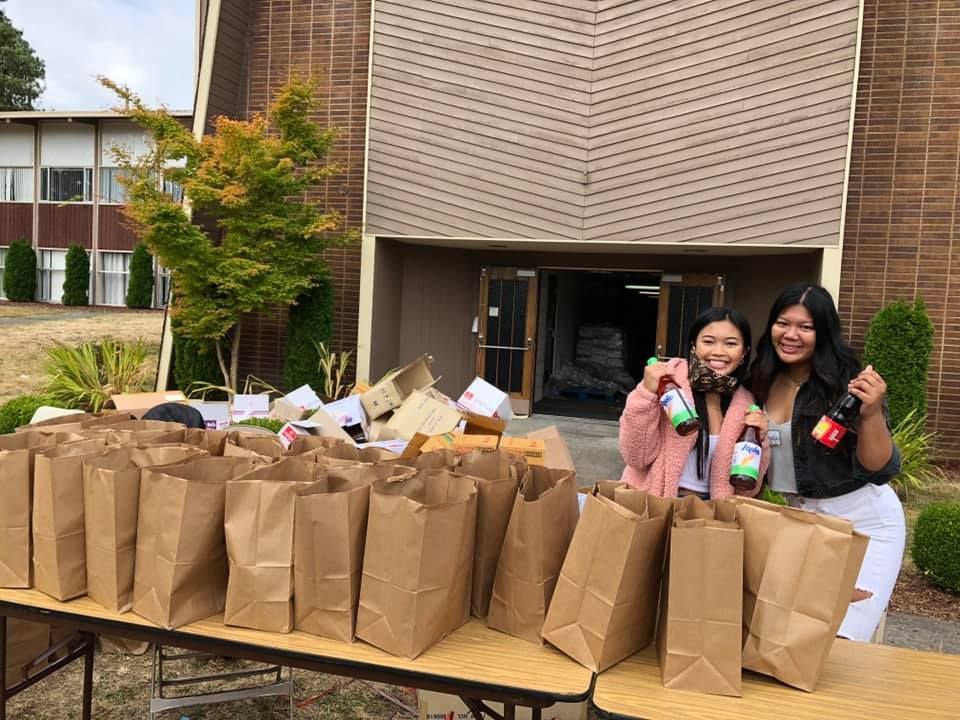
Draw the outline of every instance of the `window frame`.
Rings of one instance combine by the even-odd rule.
[[[39,202],[50,204],[93,204],[93,187],[94,183],[93,174],[94,167],[82,166],[40,166],[40,187]],[[83,200],[70,199],[52,200],[48,199],[51,184],[51,171],[59,172],[72,171],[79,171],[83,173]]]

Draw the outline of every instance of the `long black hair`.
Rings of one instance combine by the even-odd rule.
[[[687,342],[691,352],[695,352],[696,341],[701,331],[708,325],[714,322],[729,321],[734,325],[742,337],[744,348],[744,355],[741,363],[731,374],[737,381],[739,385],[743,383],[750,360],[752,337],[749,323],[743,314],[733,308],[723,307],[711,307],[700,313],[693,321],[689,329]],[[708,473],[707,463],[710,442],[705,392],[700,391],[692,391],[697,414],[702,420],[696,443],[698,478],[703,479]],[[732,399],[732,395],[721,395],[721,411],[725,415]]]
[[[813,397],[809,406],[802,409],[808,414],[818,414],[826,410],[844,393],[851,378],[859,372],[860,366],[855,353],[842,334],[840,319],[830,294],[823,287],[813,284],[797,284],[785,289],[774,302],[763,334],[758,343],[756,355],[747,380],[747,385],[759,402],[766,403],[776,374],[785,368],[785,363],[778,356],[772,342],[771,329],[784,310],[790,306],[801,305],[808,311],[813,321],[816,338],[808,383],[813,391]]]

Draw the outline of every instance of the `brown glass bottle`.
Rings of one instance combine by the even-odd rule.
[[[696,410],[685,398],[679,386],[670,375],[665,375],[660,380],[656,393],[661,407],[677,433],[682,436],[689,435],[698,432],[701,426],[701,422],[697,415]],[[654,357],[648,360],[647,365],[655,364],[659,361]]]
[[[818,422],[811,433],[812,437],[828,449],[835,449],[859,415],[862,404],[861,400],[847,391]]]

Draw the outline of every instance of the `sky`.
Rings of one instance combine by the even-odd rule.
[[[188,110],[192,109],[196,0],[18,0],[6,0],[0,7],[46,64],[46,88],[37,105],[40,110],[99,110],[116,106],[116,97],[96,83],[96,75],[103,75],[130,86],[149,105],[165,104],[169,109]]]

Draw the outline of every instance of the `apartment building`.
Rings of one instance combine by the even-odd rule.
[[[118,146],[133,154],[145,152],[149,141],[143,130],[127,119],[113,112],[66,112],[20,111],[0,113],[0,268],[10,243],[21,238],[30,241],[37,254],[38,278],[36,300],[55,304],[61,302],[67,247],[78,243],[88,251],[91,264],[90,304],[124,306],[130,256],[139,239],[123,217],[124,190],[113,151]],[[164,307],[169,291],[169,273],[157,264],[155,271],[154,307]],[[167,182],[167,191],[180,196],[180,189]],[[190,112],[177,113],[186,124],[190,121]]]

